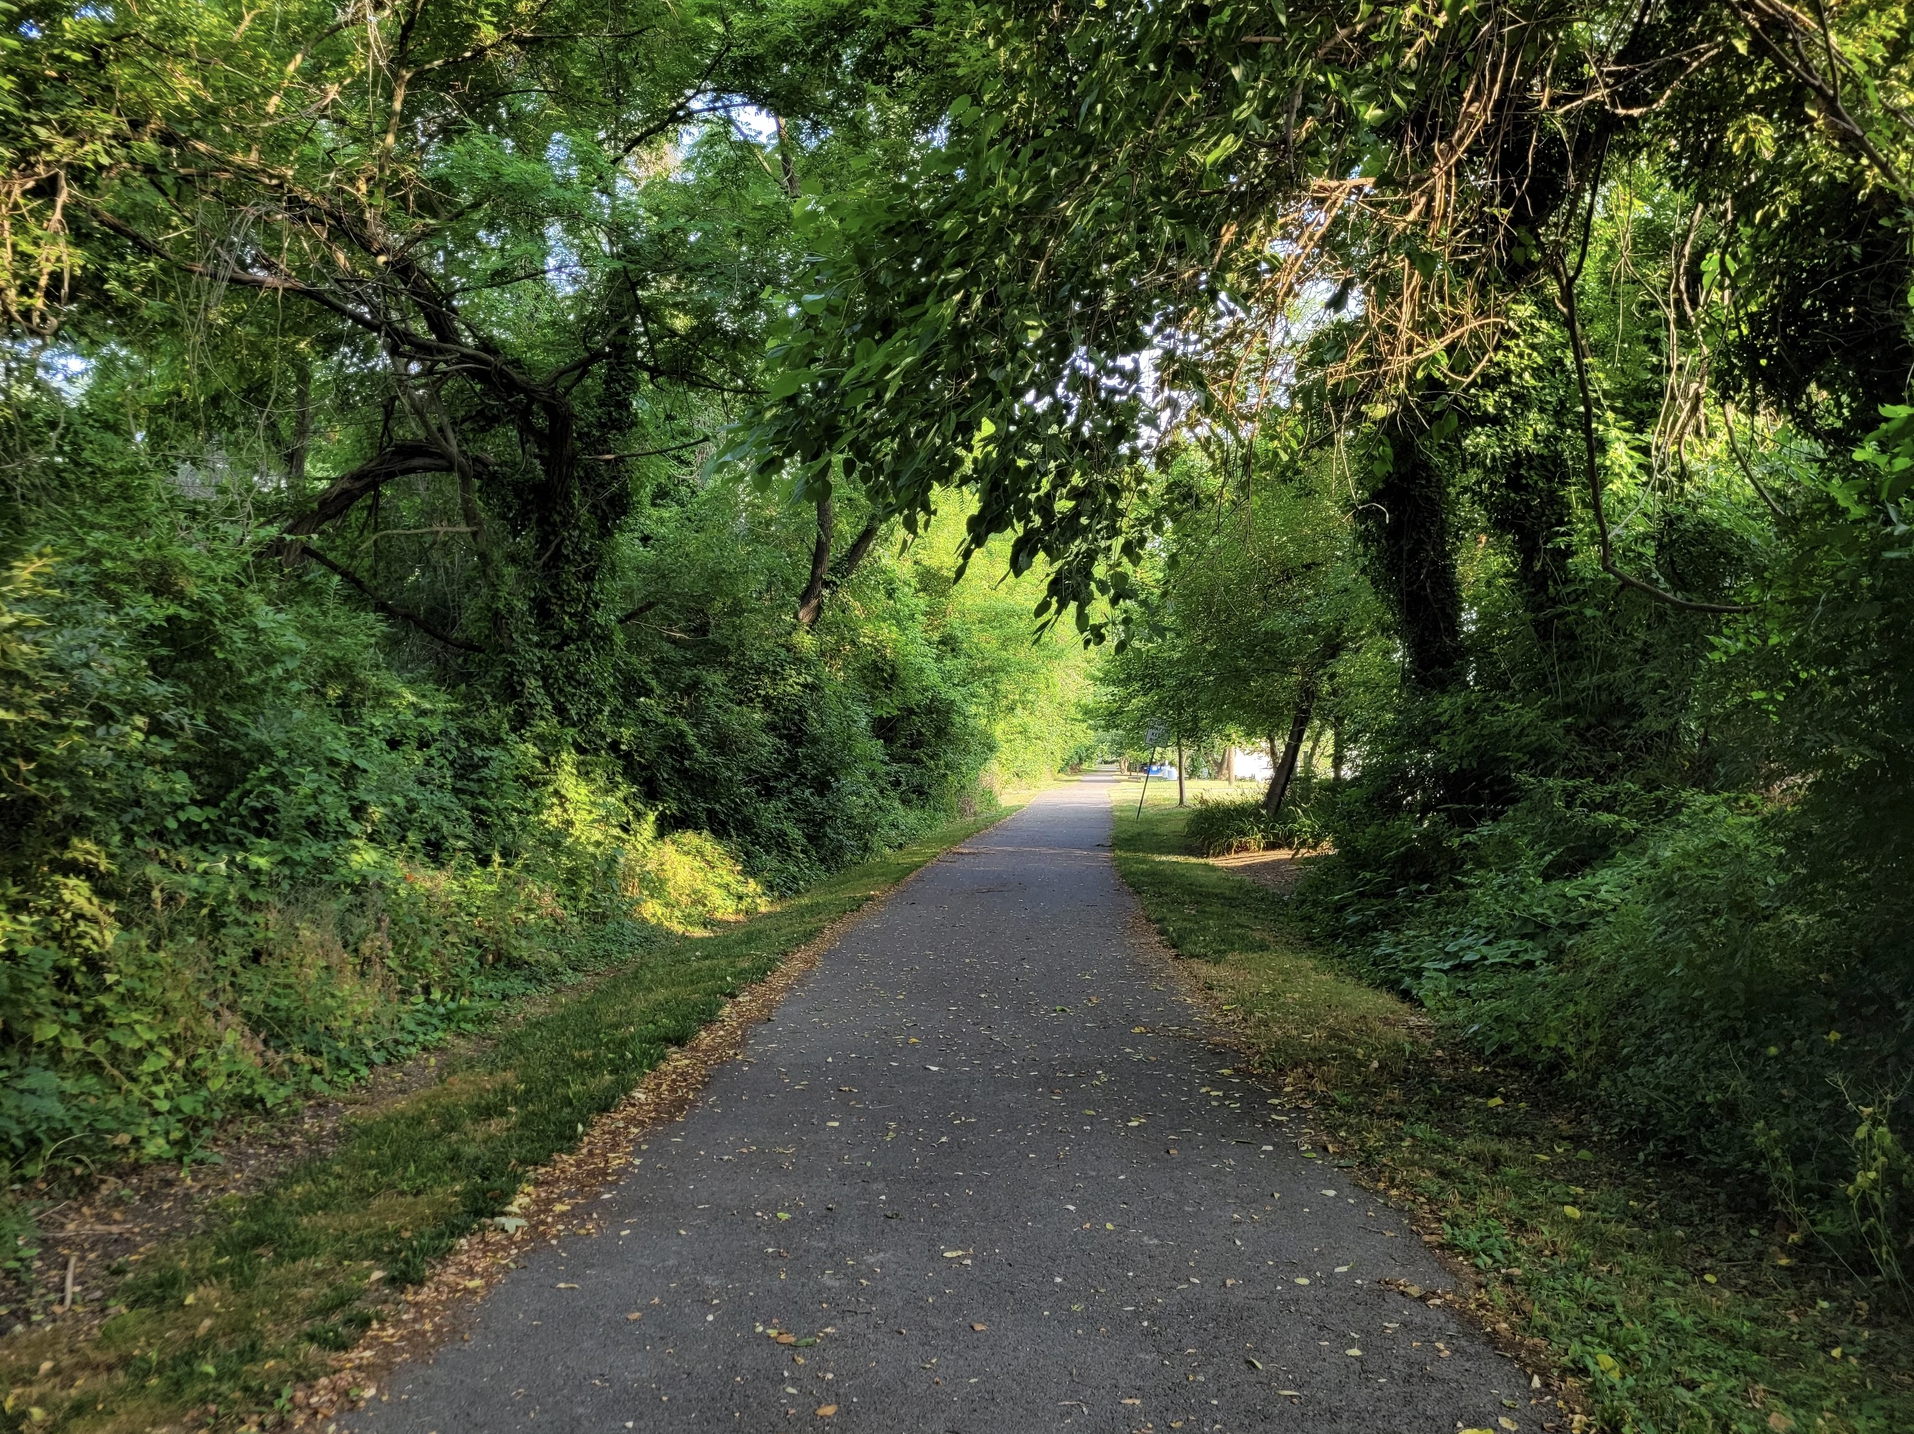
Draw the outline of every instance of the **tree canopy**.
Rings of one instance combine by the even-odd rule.
[[[1279,785],[1240,819],[1275,841],[1305,817],[1333,848],[1296,900],[1346,958],[1492,1048],[1589,1092],[1615,1128],[1698,1159],[1898,1272],[1914,1177],[1902,1148],[1863,1170],[1850,1116],[1883,1121],[1914,1071],[1907,862],[1914,846],[1908,489],[1914,482],[1914,54],[1906,5],[1885,0],[1546,0],[850,4],[843,0],[296,0],[260,9],[218,0],[6,3],[0,45],[7,582],[0,592],[6,1159],[35,1164],[66,1148],[177,1154],[223,1110],[325,1085],[602,952],[581,931],[716,920],[887,845],[1005,781],[1097,754],[1085,723],[1277,740]],[[1331,773],[1287,793],[1328,730]]]

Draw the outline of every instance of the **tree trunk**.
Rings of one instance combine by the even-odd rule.
[[[1446,690],[1461,680],[1466,662],[1461,617],[1461,591],[1452,550],[1447,488],[1441,472],[1429,461],[1415,435],[1397,426],[1386,435],[1394,447],[1395,461],[1386,478],[1368,494],[1358,519],[1376,592],[1393,611],[1410,682],[1426,691]]]
[[[1186,806],[1185,793],[1185,776],[1184,771],[1185,763],[1183,742],[1179,736],[1176,746],[1176,754],[1178,777],[1178,807]]]
[[[828,577],[834,529],[834,505],[831,497],[827,495],[818,501],[816,537],[809,579],[800,597],[796,612],[796,621],[805,628],[814,627],[820,615]]]
[[[1337,717],[1332,719],[1331,738],[1332,788],[1340,792],[1343,777],[1344,757],[1341,719]]]
[[[1314,706],[1315,692],[1313,684],[1305,684],[1299,696],[1299,701],[1282,757],[1273,773],[1264,801],[1265,810],[1272,819],[1280,815],[1289,787],[1297,765]]]
[[[302,358],[296,366],[294,407],[294,429],[292,442],[286,455],[288,490],[303,499],[312,426],[311,366]]]
[[[1323,735],[1322,727],[1318,724],[1310,740],[1308,749],[1302,760],[1300,768],[1303,778],[1303,799],[1307,800],[1312,791],[1316,767],[1315,766]]]
[[[845,551],[833,562],[831,558],[830,543],[834,525],[834,512],[831,499],[827,497],[818,505],[819,525],[810,578],[800,598],[795,618],[802,627],[813,628],[820,617],[826,597],[851,577],[866,557],[881,529],[880,518],[873,516]]]
[[[790,139],[782,115],[774,116],[777,144],[784,186],[788,195],[794,200],[800,197],[801,189],[795,170]]]

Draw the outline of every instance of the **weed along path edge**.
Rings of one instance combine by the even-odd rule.
[[[368,1434],[472,1434],[523,1429],[846,1427],[874,1431],[1126,1431],[1539,1429],[1554,1409],[1529,1405],[1529,1376],[1444,1306],[1411,1299],[1399,1287],[1447,1283],[1400,1213],[1344,1185],[1344,1173],[1285,1136],[1283,1112],[1240,1073],[1129,932],[1139,910],[1109,861],[1109,785],[1089,782],[1043,794],[1017,815],[948,852],[834,944],[680,1122],[652,1129],[616,1153],[622,1177],[527,1249],[457,1342],[408,1367],[339,1428]]]

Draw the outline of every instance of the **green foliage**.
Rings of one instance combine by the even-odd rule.
[[[740,989],[773,971],[782,958],[980,825],[974,821],[938,829],[928,838],[869,864],[839,873],[761,915],[710,936],[661,935],[624,969],[504,1030],[483,1052],[442,1064],[438,1082],[348,1122],[342,1146],[326,1158],[305,1163],[223,1214],[212,1231],[165,1245],[146,1256],[121,1289],[122,1310],[92,1338],[76,1339],[56,1324],[7,1341],[4,1370],[14,1413],[41,1406],[48,1416],[27,1427],[72,1431],[148,1427],[212,1402],[233,1417],[271,1414],[289,1387],[328,1372],[327,1351],[350,1347],[395,1297],[480,1223],[508,1212],[527,1174],[575,1143],[583,1125],[622,1099],[673,1048],[692,1038]],[[45,1358],[59,1370],[50,1380],[40,1365]]]
[[[894,552],[888,513],[841,493],[840,528],[869,523],[862,546],[828,545],[822,620],[794,620],[818,525],[814,491],[754,490],[708,462],[734,402],[764,384],[765,297],[801,260],[788,179],[836,193],[907,153],[947,75],[899,25],[839,7],[485,6],[442,0],[341,27],[330,6],[294,4],[263,25],[239,5],[161,2],[135,11],[31,4],[7,9],[0,142],[18,182],[6,187],[0,469],[0,1166],[52,1174],[138,1158],[194,1158],[223,1118],[336,1089],[542,990],[648,951],[666,932],[709,932],[971,808],[1002,731],[1020,773],[1045,766],[1000,619],[982,620]]]
[[[1464,1029],[1472,1041],[1499,1058],[1532,1061],[1587,1094],[1606,1123],[1759,1184],[1779,1152],[1798,1196],[1829,1213],[1828,1233],[1851,1237],[1834,1196],[1853,1176],[1852,1153],[1839,1133],[1849,1124],[1849,1090],[1864,1104],[1886,1104],[1907,1078],[1898,959],[1853,942],[1847,895],[1828,886],[1826,874],[1791,857],[1786,822],[1732,802],[1689,799],[1659,817],[1641,792],[1590,793],[1549,784],[1532,792],[1509,813],[1466,834],[1455,884],[1416,903],[1410,919],[1392,919],[1360,952],[1361,965]]]
[[[1200,793],[1193,804],[1184,830],[1187,840],[1199,851],[1208,856],[1286,849],[1309,851],[1323,846],[1329,838],[1329,828],[1318,810],[1306,803],[1287,804],[1280,816],[1272,818],[1260,798],[1220,799]]]
[[[0,1203],[0,1272],[20,1278],[29,1276],[40,1247],[41,1234],[31,1213],[23,1204],[8,1200]]]
[[[1412,1209],[1479,1278],[1478,1310],[1544,1345],[1602,1429],[1708,1434],[1812,1427],[1841,1434],[1890,1434],[1914,1420],[1914,1393],[1906,1377],[1911,1331],[1896,1289],[1831,1261],[1800,1226],[1751,1221],[1722,1196],[1721,1178],[1671,1149],[1668,1162],[1604,1136],[1601,1103],[1533,1077],[1519,1049],[1507,1063],[1470,1046],[1451,1022],[1434,1031],[1412,1008],[1357,977],[1342,952],[1312,940],[1292,903],[1181,851],[1197,811],[1150,803],[1140,821],[1119,801],[1113,842],[1119,871],[1244,1050],[1251,1069],[1277,1089],[1307,1154],[1356,1169]],[[1857,1199],[1872,1209],[1875,1173],[1904,1180],[1906,1168],[1878,1107],[1836,1122],[1831,1138],[1851,1149]],[[1643,960],[1615,1001],[1654,987]]]
[[[961,511],[937,517],[909,549],[908,569],[923,598],[925,629],[949,665],[964,674],[963,697],[993,745],[983,768],[983,782],[996,787],[1041,784],[1074,760],[1094,759],[1095,740],[1081,710],[1088,693],[1091,658],[1079,642],[1053,629],[1033,635],[1030,611],[1033,596],[1047,575],[1040,567],[1024,574],[991,571],[1002,555],[996,548],[983,547],[969,560],[975,575],[967,581],[959,577],[964,530]]]
[[[132,477],[103,475],[148,528],[135,536],[129,513],[97,535],[68,534],[62,562],[38,550],[13,565],[2,608],[8,782],[0,797],[9,843],[0,931],[0,1149],[18,1165],[187,1155],[225,1115],[341,1087],[376,1066],[485,1020],[503,1003],[642,949],[651,929],[705,929],[756,908],[760,881],[783,891],[909,838],[966,794],[991,745],[964,694],[999,690],[995,678],[921,635],[922,599],[886,565],[874,566],[809,648],[764,636],[662,677],[632,714],[667,705],[676,721],[617,758],[581,755],[560,734],[513,736],[480,698],[395,669],[379,648],[381,623],[342,606],[329,582],[259,571],[244,543],[200,541],[217,510]]]

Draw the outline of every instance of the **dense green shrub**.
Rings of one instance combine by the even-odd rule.
[[[1327,843],[1331,834],[1322,809],[1327,803],[1310,802],[1288,803],[1280,815],[1272,819],[1260,798],[1216,798],[1200,793],[1194,803],[1185,828],[1186,839],[1208,856],[1282,849],[1315,850]]]
[[[1646,824],[1569,807],[1559,786],[1544,786],[1506,815],[1467,834],[1467,866],[1451,887],[1418,898],[1408,919],[1388,923],[1354,950],[1360,965],[1421,1001],[1484,1050],[1545,1068],[1583,1093],[1597,1122],[1647,1140],[1664,1153],[1736,1174],[1742,1192],[1768,1191],[1774,1179],[1831,1234],[1857,1235],[1846,1188],[1858,1178],[1852,1134],[1867,1109],[1886,1115],[1914,1075],[1908,1038],[1914,1017],[1899,948],[1857,942],[1852,904],[1860,892],[1800,855],[1805,844],[1786,813],[1765,812],[1745,800],[1690,798],[1676,814]],[[1892,1161],[1880,1195],[1891,1227],[1904,1233],[1914,1212],[1905,1165]],[[1599,821],[1614,849],[1562,871],[1565,842]]]
[[[211,504],[124,470],[103,474],[99,530],[34,524],[57,540],[18,546],[0,589],[0,1039],[0,1161],[17,1168],[189,1155],[226,1115],[343,1087],[377,1066],[483,1020],[502,1003],[632,953],[656,930],[704,932],[818,876],[895,845],[955,807],[992,748],[965,695],[963,659],[921,632],[921,600],[909,580],[879,569],[813,641],[744,630],[726,648],[632,672],[642,686],[587,757],[576,733],[514,726],[506,709],[394,654],[386,622],[350,608],[331,579],[269,565]]]

